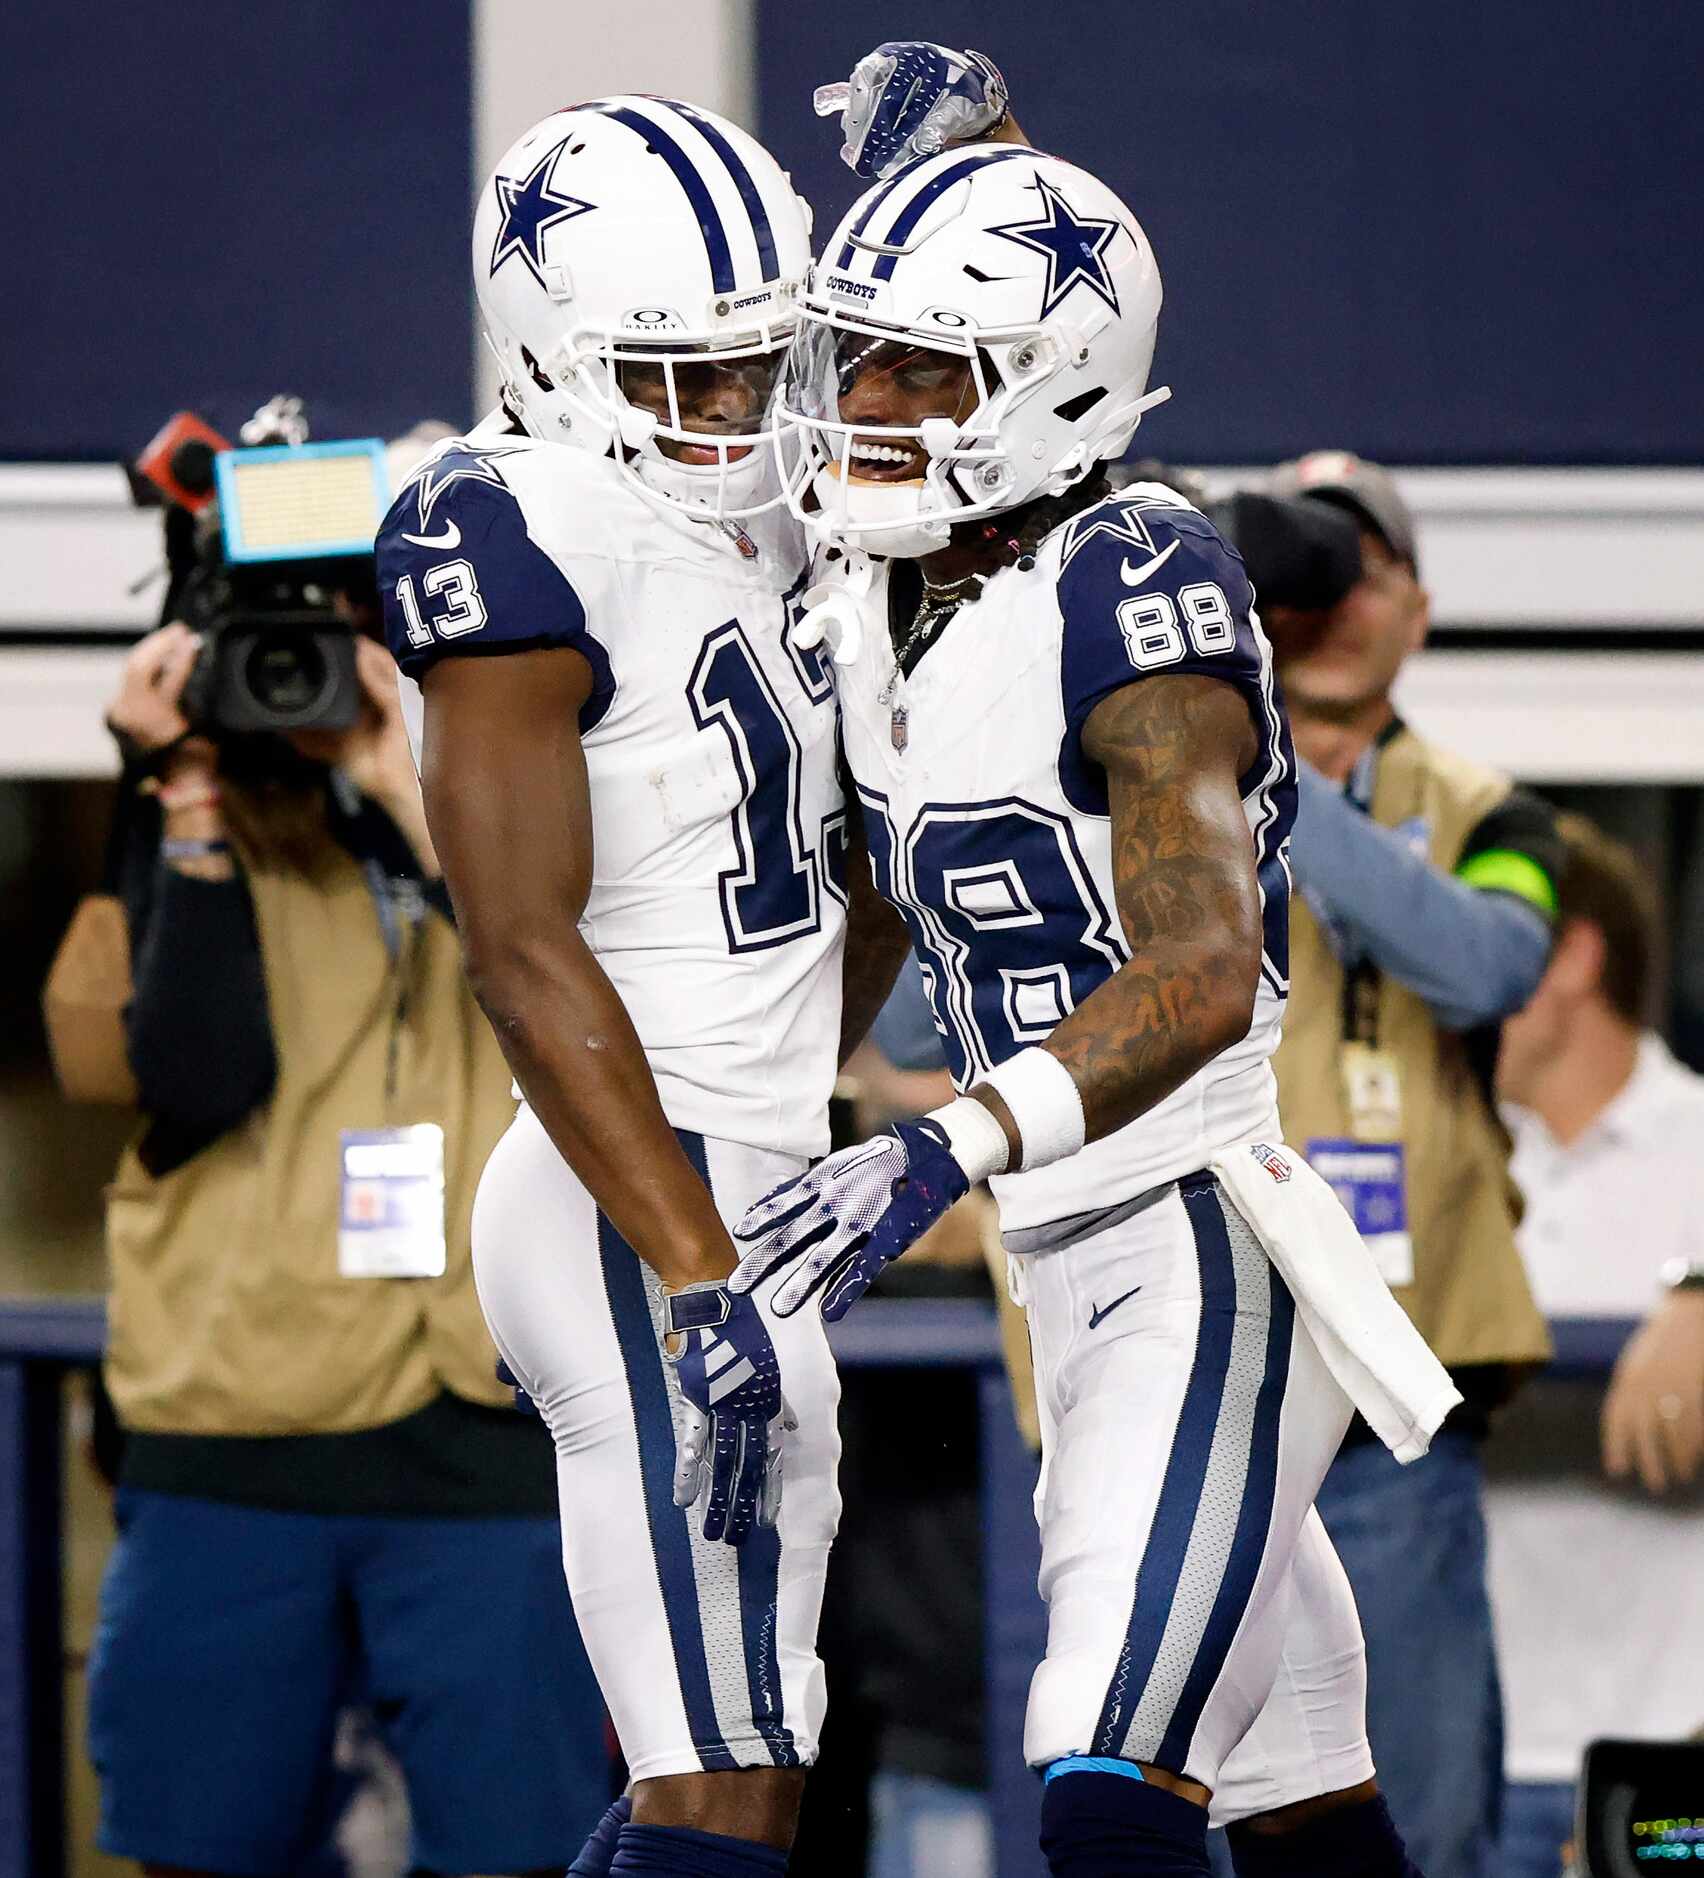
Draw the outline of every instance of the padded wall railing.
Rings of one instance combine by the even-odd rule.
[[[65,1371],[100,1361],[106,1317],[100,1300],[0,1300],[0,1878],[61,1878],[66,1866],[62,1573],[61,1385]],[[962,1302],[869,1300],[832,1333],[841,1365],[882,1368],[957,1367],[978,1375],[981,1417],[988,1769],[999,1878],[1042,1878],[1036,1843],[1039,1789],[1022,1764],[1022,1726],[1030,1673],[1041,1652],[1046,1626],[1035,1583],[1040,1553],[1030,1505],[1037,1464],[1017,1434],[992,1306]],[[1556,1321],[1554,1374],[1605,1374],[1633,1326],[1619,1319]]]

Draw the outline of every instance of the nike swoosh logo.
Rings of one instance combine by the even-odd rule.
[[[1116,1299],[1103,1309],[1092,1307],[1089,1322],[1089,1328],[1094,1330],[1112,1312],[1142,1289],[1142,1285],[1137,1285]]]
[[[1141,585],[1180,547],[1180,542],[1174,539],[1167,547],[1137,568],[1133,568],[1127,557],[1121,565],[1121,578],[1124,584],[1133,588]]]
[[[461,533],[457,524],[451,521],[441,534],[429,536],[404,533],[402,538],[407,542],[426,548],[452,550],[461,544]]]

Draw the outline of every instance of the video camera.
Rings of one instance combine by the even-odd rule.
[[[1704,1867],[1704,1742],[1670,1743],[1600,1740],[1587,1747],[1579,1792],[1576,1844],[1578,1878],[1632,1878],[1655,1867],[1682,1862]]]
[[[348,728],[361,708],[351,613],[376,605],[372,544],[390,498],[384,448],[376,438],[309,444],[299,399],[278,398],[262,408],[241,432],[244,447],[234,447],[192,413],[178,412],[128,470],[137,501],[164,504],[168,582],[160,623],[182,618],[203,641],[180,703],[191,725],[210,734]]]

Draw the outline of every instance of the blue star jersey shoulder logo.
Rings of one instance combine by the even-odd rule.
[[[550,185],[550,171],[566,145],[566,139],[546,153],[523,180],[498,175],[493,182],[503,211],[490,265],[492,275],[513,254],[519,253],[543,286],[542,238],[547,230],[559,223],[591,211],[596,205],[553,190]]]
[[[465,445],[455,445],[429,460],[416,475],[415,488],[420,528],[424,531],[430,524],[433,510],[440,498],[452,484],[463,479],[484,482],[500,488],[507,487],[495,465],[499,458],[518,453],[513,446],[484,450]]]
[[[1097,293],[1116,314],[1120,308],[1104,255],[1120,228],[1116,220],[1077,216],[1061,194],[1044,176],[1035,178],[1045,213],[1039,220],[997,226],[989,231],[1047,257],[1049,271],[1039,320],[1045,320],[1079,281]]]

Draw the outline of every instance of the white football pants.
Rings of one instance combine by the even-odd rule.
[[[1046,1252],[1010,1255],[1013,1295],[1028,1308],[1045,1456],[1035,1502],[1042,1535],[1041,1592],[1049,1607],[1048,1651],[1032,1682],[1025,1733],[1026,1759],[1037,1768],[1066,1755],[1106,1756],[1155,1764],[1213,1788],[1215,1824],[1356,1784],[1373,1774],[1364,1728],[1365,1656],[1353,1595],[1311,1502],[1349,1424],[1350,1402],[1327,1370],[1267,1254],[1208,1172],[1169,1188],[1129,1218]]]
[[[496,1345],[545,1418],[556,1446],[565,1571],[580,1630],[633,1777],[810,1764],[825,1708],[823,1673],[815,1646],[828,1552],[838,1520],[838,1379],[816,1309],[769,1321],[786,1401],[799,1426],[785,1437],[780,1522],[736,1547],[702,1539],[700,1509],[676,1509],[672,1499],[678,1383],[660,1348],[660,1283],[599,1210],[525,1105],[486,1165],[473,1212],[473,1262],[479,1296]],[[803,1169],[803,1160],[679,1132],[679,1139],[730,1224],[757,1197]]]

